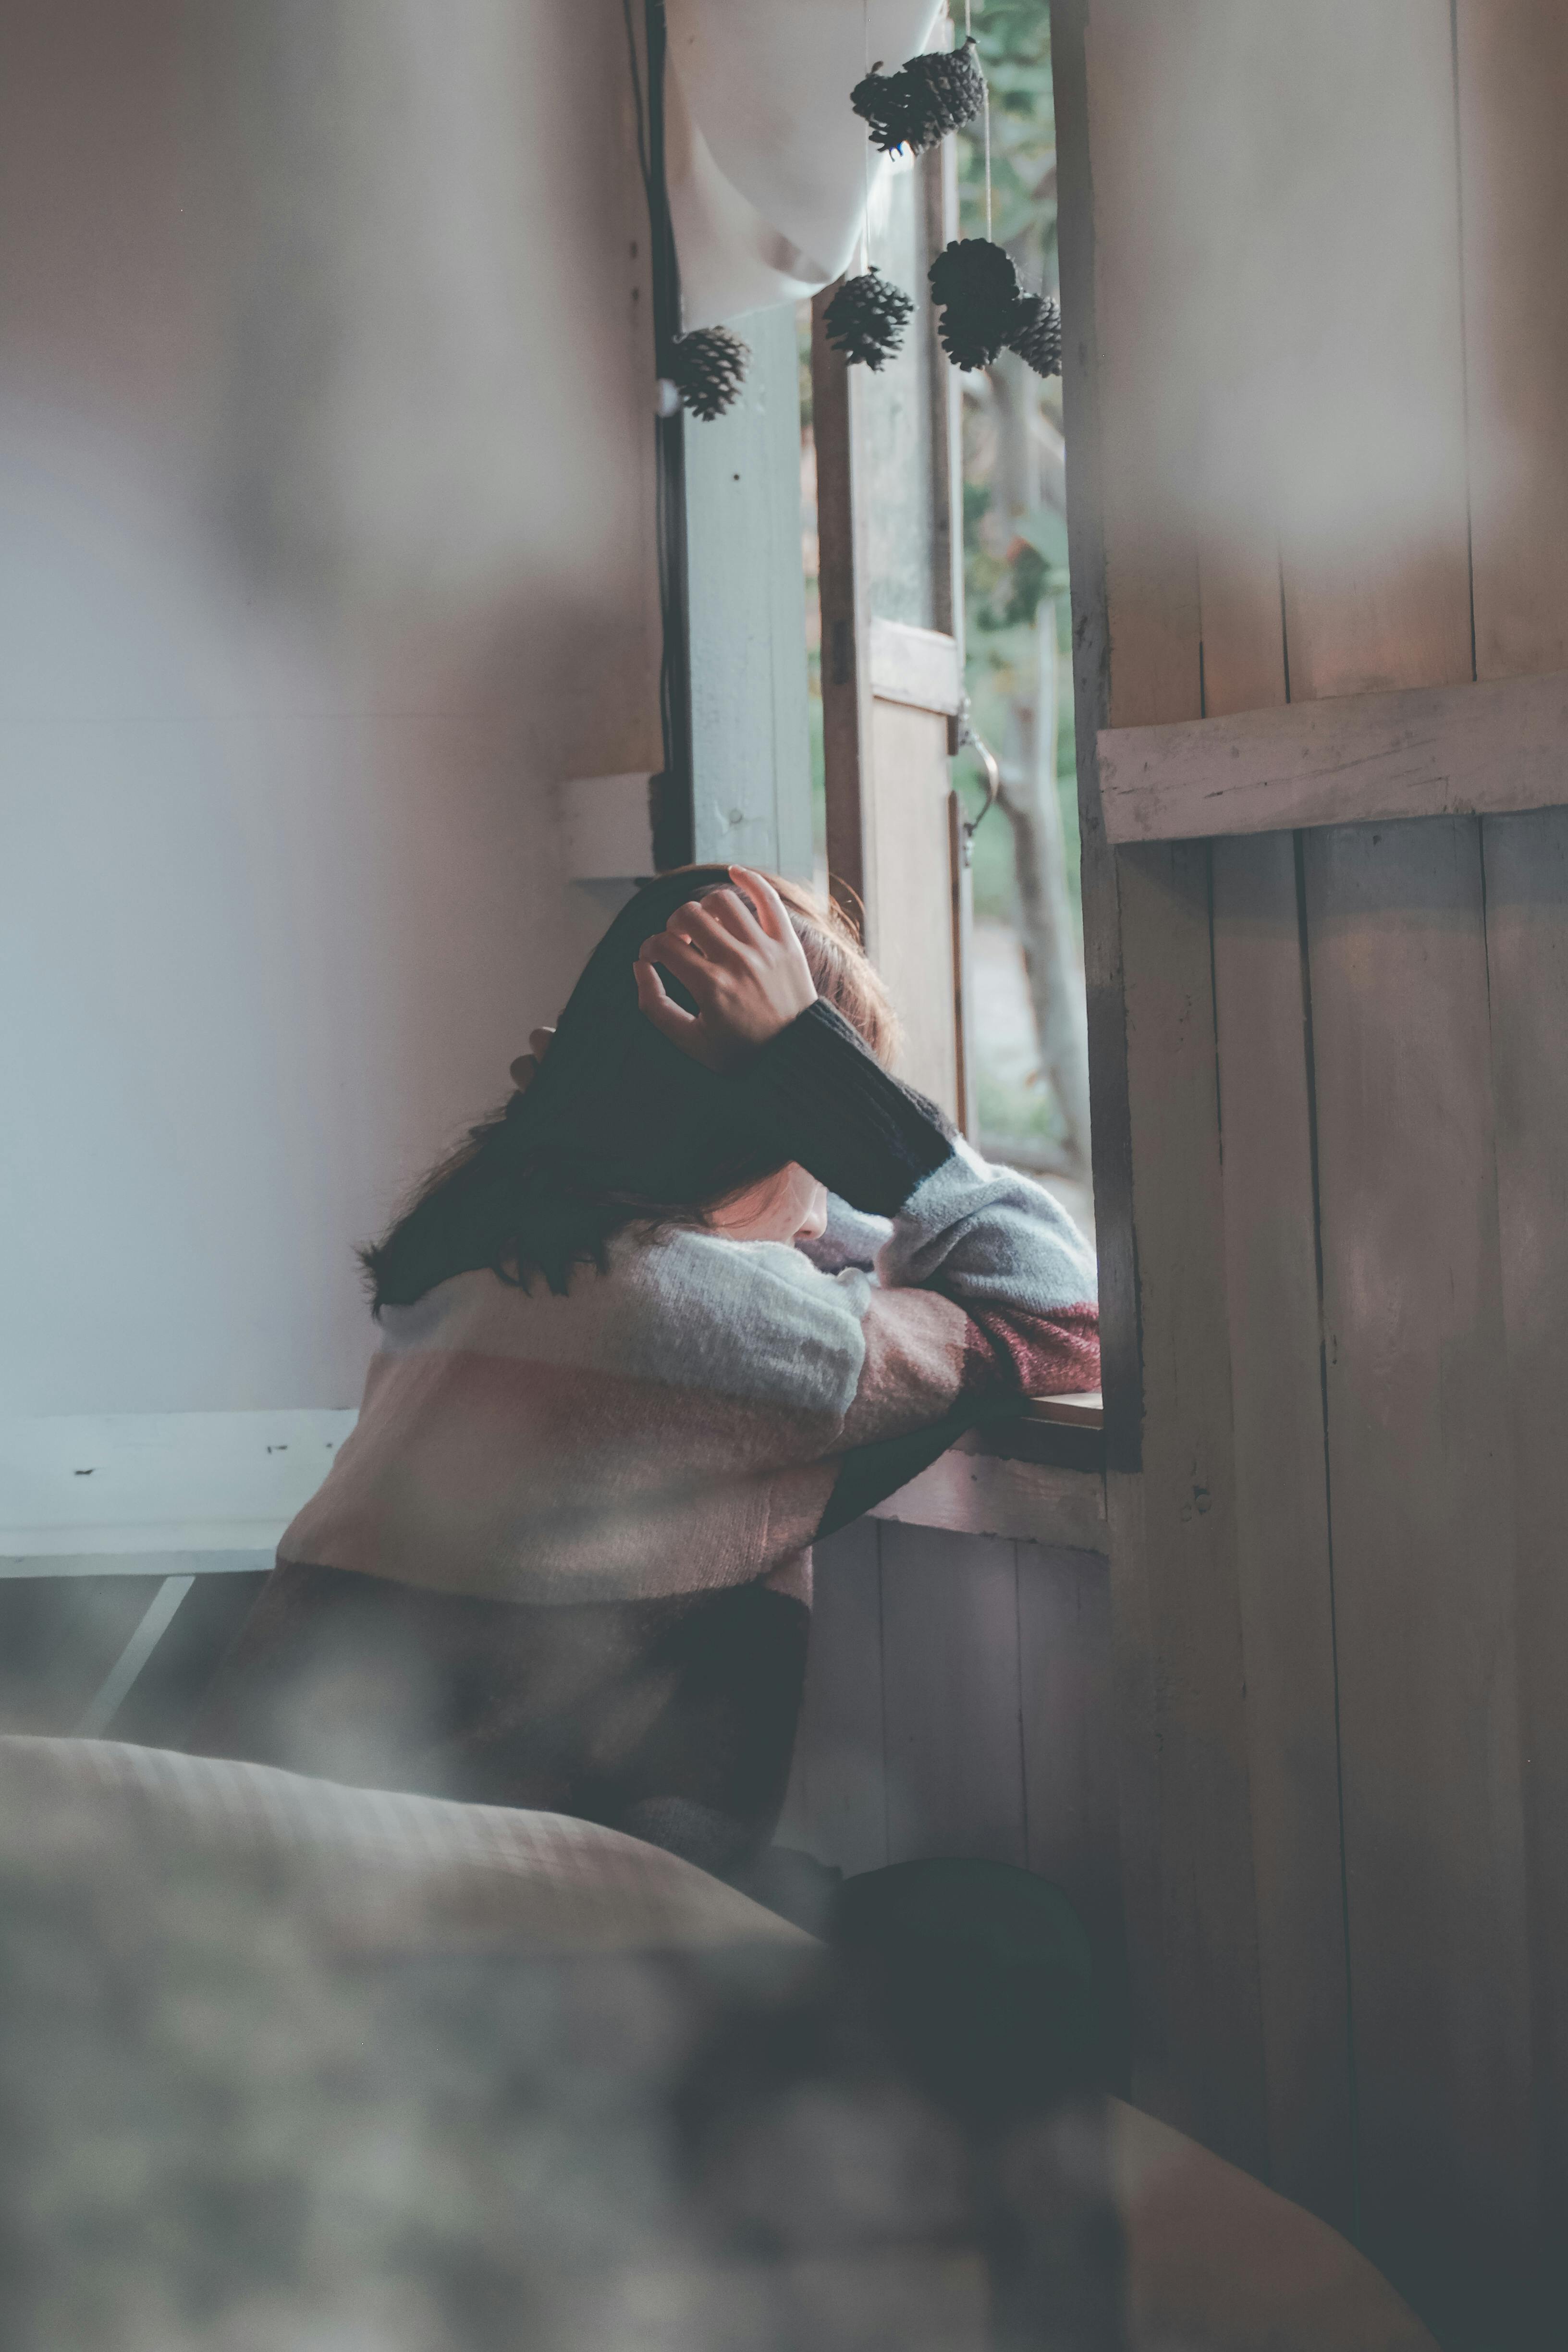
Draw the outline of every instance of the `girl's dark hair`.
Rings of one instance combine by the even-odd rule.
[[[725,868],[682,869],[645,885],[616,919],[585,966],[532,1083],[481,1124],[428,1176],[382,1242],[361,1252],[377,1316],[384,1305],[407,1305],[458,1272],[487,1268],[525,1289],[536,1271],[563,1294],[576,1265],[603,1263],[609,1239],[632,1222],[692,1223],[731,1193],[775,1171],[778,1163],[735,1118],[731,1086],[681,1052],[639,1012],[633,970],[637,950],[685,902],[729,881]],[[833,1003],[884,1064],[891,1057],[897,1034],[887,994],[844,916],[795,884],[770,876],[801,941],[819,996]]]

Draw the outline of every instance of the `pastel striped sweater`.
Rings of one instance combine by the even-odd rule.
[[[548,1649],[553,1753],[594,1738],[557,1720],[573,1679],[568,1627],[582,1623],[588,1651],[615,1654],[613,1715],[638,1682],[638,1651],[679,1627],[685,1664],[655,1679],[666,1693],[689,1675],[694,1640],[707,1681],[722,1680],[724,1641],[697,1640],[702,1604],[733,1597],[725,1621],[749,1659],[757,1646],[755,1599],[807,1602],[812,1539],[899,1485],[965,1423],[1019,1396],[1098,1385],[1093,1263],[1075,1227],[1047,1193],[1021,1175],[986,1166],[928,1105],[886,1075],[836,1012],[819,1001],[733,1081],[738,1109],[834,1193],[828,1234],[814,1247],[731,1240],[702,1230],[628,1228],[559,1296],[479,1270],[454,1275],[410,1306],[385,1307],[359,1421],[323,1486],[284,1535],[276,1582],[226,1675],[208,1744],[265,1760],[320,1765],[320,1756],[257,1734],[245,1684],[260,1676],[276,1722],[279,1673],[296,1697],[323,1593],[337,1606],[389,1591],[424,1662],[479,1641],[515,1656],[514,1700]],[[540,1800],[531,1766],[516,1785],[436,1776],[437,1791]],[[447,1705],[443,1749],[499,1755],[489,1728],[454,1722]],[[784,1748],[763,1776],[774,1811],[787,1770],[794,1701],[774,1693]],[[745,1712],[745,1691],[716,1695],[703,1684],[714,1724]],[[714,1734],[714,1774],[734,1760],[734,1721]],[[732,1820],[717,1782],[691,1802]],[[611,1801],[580,1794],[556,1809],[604,1812]],[[584,1708],[605,1706],[605,1676],[590,1675]],[[645,1833],[661,1792],[634,1798]],[[510,1706],[509,1754],[528,1742]],[[374,1778],[387,1777],[386,1747],[373,1744]],[[646,1733],[647,1690],[631,1714]]]

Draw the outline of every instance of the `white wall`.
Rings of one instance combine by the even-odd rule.
[[[353,1405],[370,1335],[352,1254],[451,1135],[507,1091],[507,1061],[559,1003],[604,914],[561,878],[549,795],[555,778],[658,766],[647,236],[619,5],[604,0],[56,0],[0,13],[0,1415],[151,1415]]]

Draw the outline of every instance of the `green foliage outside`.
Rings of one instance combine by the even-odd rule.
[[[984,431],[971,402],[965,402],[963,500],[966,677],[973,726],[994,750],[1004,747],[1013,700],[1034,690],[1037,612],[1043,596],[1055,599],[1061,656],[1058,767],[1074,904],[1078,897],[1078,819],[1071,695],[1066,527],[1060,513],[1045,504],[1019,520],[1006,546],[998,551],[985,528],[993,506]],[[1047,0],[985,0],[973,25],[990,88],[994,237],[1011,247],[1030,289],[1055,293],[1058,285],[1055,131]],[[1012,921],[1015,905],[1012,835],[1005,817],[993,814],[977,828],[973,845],[975,913],[982,920]],[[958,137],[961,229],[970,236],[985,234],[984,127],[978,122]],[[818,845],[826,838],[819,654],[814,643],[809,654],[814,802]],[[973,813],[984,800],[983,772],[972,751],[955,761],[955,782]],[[809,305],[798,311],[803,430],[809,430],[811,402]],[[1043,390],[1047,407],[1059,417],[1059,384]],[[816,586],[811,578],[807,594],[815,618]]]
[[[964,416],[965,477],[963,500],[967,682],[973,726],[994,750],[1003,749],[1013,699],[1033,693],[1036,669],[1035,621],[1042,596],[1056,599],[1061,650],[1058,768],[1074,901],[1077,898],[1078,827],[1067,609],[1068,558],[1065,520],[1046,504],[1018,520],[1003,548],[986,527],[993,508],[984,428],[971,401]],[[973,26],[989,85],[993,197],[992,236],[1012,251],[1030,289],[1055,293],[1058,284],[1055,131],[1047,0],[986,0]],[[988,817],[973,838],[975,910],[980,919],[1010,921],[1015,908],[1011,833],[1004,819]],[[962,231],[968,236],[985,235],[984,126],[976,122],[958,137]],[[959,788],[975,810],[984,803],[984,774],[972,751],[955,763]],[[1059,384],[1053,383],[1043,393],[1049,412],[1059,417]]]

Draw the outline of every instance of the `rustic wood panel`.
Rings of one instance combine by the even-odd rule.
[[[1249,707],[1240,715],[1177,725],[1105,730],[1098,746],[1107,829],[1114,842],[1246,835],[1349,822],[1394,821],[1436,814],[1521,812],[1568,800],[1568,673],[1510,680],[1342,697],[1294,705],[1288,712]],[[1452,637],[1449,661],[1468,664],[1468,633]],[[1211,646],[1205,609],[1205,661]]]
[[[1097,1223],[1100,1244],[1123,1868],[1131,1984],[1134,2096],[1227,2156],[1261,2169],[1266,2132],[1240,1645],[1206,851],[1113,850],[1106,835],[1096,763],[1096,731],[1200,717],[1202,665],[1188,406],[1172,396],[1172,356],[1184,333],[1174,286],[1185,281],[1161,229],[1171,217],[1171,142],[1148,135],[1187,76],[1190,25],[1167,11],[1067,0],[1052,13],[1058,121],[1069,508]]]
[[[881,1866],[887,1860],[880,1570],[876,1523],[861,1519],[816,1547],[814,1608],[806,1680],[791,1781],[776,1838],[849,1874]]]
[[[1436,821],[1415,827],[1332,830],[1307,838],[1306,862],[1319,1133],[1345,1849],[1364,2242],[1398,2266],[1464,2229],[1472,2246],[1504,2243],[1531,2202],[1531,2164],[1523,1849],[1513,1602],[1514,1561],[1479,833],[1474,823]]]
[[[1141,1574],[1144,1589],[1129,1636],[1146,1645],[1149,1711],[1142,1732],[1158,1758],[1159,1959],[1166,2049],[1139,2095],[1167,2120],[1259,2173],[1266,2165],[1265,2093],[1241,1628],[1230,1348],[1224,1281],[1224,1227],[1207,848],[1201,846],[1125,850],[1119,856],[1143,1393],[1142,1522],[1120,1516],[1116,1479],[1107,1481],[1113,1572]]]
[[[870,774],[862,780],[868,942],[900,1013],[902,1035],[896,1065],[899,1073],[955,1118],[960,1118],[958,1046],[954,985],[953,906],[948,812],[951,787],[946,719],[943,713],[877,699],[872,705]]]
[[[1568,1995],[1564,1990],[1568,1932],[1568,1449],[1563,1441],[1563,1402],[1568,1397],[1568,810],[1489,824],[1484,832],[1489,994],[1497,1110],[1496,1153],[1508,1370],[1506,1394],[1518,1527],[1518,1604],[1526,1811],[1531,1879],[1531,1937],[1537,2035],[1534,2074],[1549,2228],[1568,2234]]]
[[[1212,936],[1221,1114],[1226,1292],[1231,1351],[1237,1542],[1270,2182],[1342,2228],[1352,2220],[1353,2176],[1333,1652],[1308,1022],[1294,838],[1285,832],[1257,840],[1216,840],[1212,846]],[[1225,478],[1226,388],[1220,389],[1209,489],[1227,524],[1199,545],[1206,726],[1226,726],[1228,711],[1268,709],[1268,725],[1279,727],[1288,696],[1279,551],[1268,512],[1242,524],[1244,483]]]
[[[1016,1556],[1012,1543],[884,1524],[881,1532],[889,1860],[940,1855],[981,1856],[1022,1865],[1026,1862]]]
[[[1568,1511],[1568,1454],[1562,1438],[1562,1400],[1568,1392],[1568,814],[1487,821],[1482,829],[1504,1314],[1519,1547],[1518,1604],[1536,2029],[1535,2077],[1543,2175],[1543,2240],[1568,2240],[1568,1582],[1563,1572]],[[1554,0],[1458,0],[1457,16],[1463,179],[1476,669],[1482,679],[1561,668],[1568,660],[1568,457],[1562,424],[1568,399],[1568,282],[1561,264],[1563,224],[1568,214],[1568,16]]]
[[[1453,2247],[1496,2253],[1523,2221],[1531,2189],[1522,1834],[1500,1276],[1479,824],[1468,819],[1314,831],[1303,837],[1314,1054],[1345,1864],[1361,2218],[1365,2243],[1405,2278],[1433,2278]],[[1335,324],[1335,374],[1362,500],[1326,531],[1300,504],[1283,552],[1287,647],[1294,698],[1459,687],[1473,677],[1454,51],[1449,13],[1401,2],[1363,20],[1382,67],[1376,78],[1344,73],[1332,233],[1363,241],[1357,301]]]
[[[1121,1934],[1110,1583],[1103,1560],[1084,1551],[1023,1543],[1016,1548],[1019,1649],[1022,1714],[1026,1856],[1028,1867],[1061,1885],[1080,1911],[1098,1953],[1114,1951]]]
[[[1568,277],[1562,266],[1563,230],[1568,215],[1568,144],[1563,133],[1568,101],[1568,16],[1555,0],[1456,0],[1461,154],[1476,673],[1483,680],[1568,669],[1568,459],[1563,433],[1563,398],[1568,381]]]
[[[1214,952],[1224,1121],[1225,1265],[1232,1356],[1237,1532],[1272,2184],[1343,2229],[1353,2216],[1347,1991],[1340,1833],[1332,1583],[1329,1538],[1308,1018],[1304,994],[1295,839],[1287,834],[1214,845]]]

